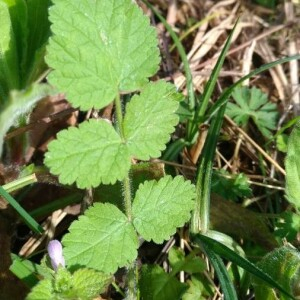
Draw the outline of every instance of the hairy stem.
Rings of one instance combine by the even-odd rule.
[[[123,118],[122,105],[121,101],[120,96],[118,93],[115,100],[115,106],[117,121],[117,127],[119,131],[119,133],[123,141],[125,142],[124,132],[123,127]]]
[[[131,187],[130,176],[129,172],[128,172],[122,182],[124,196],[124,200],[125,212],[127,217],[130,222],[132,221],[132,204]],[[126,299],[131,300],[136,299],[136,289],[135,289],[137,281],[137,276],[136,278],[134,263],[128,268],[127,279],[127,281],[128,291]],[[117,125],[119,132],[120,135],[123,141],[124,143],[125,141],[123,125],[123,118],[122,105],[119,93],[115,100],[115,105],[117,121]]]
[[[122,183],[123,183],[124,199],[125,212],[128,219],[130,222],[132,219],[132,211],[131,204],[132,206],[131,187],[129,173],[127,173]],[[122,106],[121,101],[119,93],[115,100],[115,104],[117,120],[117,124],[119,132],[123,141],[125,142],[125,140],[123,128],[123,119]]]

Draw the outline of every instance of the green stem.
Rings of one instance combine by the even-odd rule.
[[[124,200],[125,206],[125,212],[127,217],[130,222],[132,221],[132,210],[131,203],[132,205],[131,192],[131,185],[129,175],[128,173],[127,175],[123,181]]]
[[[6,191],[3,187],[4,186],[0,186],[0,196],[2,197],[14,208],[24,221],[30,228],[32,230],[36,233],[40,234],[43,233],[44,229],[36,222],[18,202],[8,193]]]
[[[127,278],[128,290],[126,300],[137,300],[136,286],[137,280],[136,272],[135,267],[135,262],[134,262],[129,266],[127,274]]]
[[[117,121],[117,125],[119,132],[120,135],[124,143],[124,141],[125,141],[123,125],[123,120],[122,105],[121,101],[120,96],[118,93],[115,100],[115,106]]]
[[[128,172],[123,181],[124,200],[125,212],[128,219],[130,222],[132,219],[132,207],[131,186],[129,174]],[[121,102],[120,95],[118,94],[115,100],[115,104],[117,120],[117,124],[120,135],[123,141],[125,143],[125,139],[123,125],[123,119],[122,106]]]
[[[115,282],[112,282],[113,287],[114,287],[119,294],[122,294],[120,295],[124,298],[127,296],[125,294],[119,287]]]
[[[132,208],[131,185],[129,173],[129,171],[123,180],[124,203],[126,216],[131,223],[132,220]],[[128,292],[126,299],[131,300],[137,299],[136,298],[136,292],[135,288],[137,280],[137,278],[135,272],[135,265],[133,262],[130,267],[129,265],[127,276],[127,280]],[[115,105],[117,120],[117,126],[121,137],[123,142],[125,143],[126,139],[125,138],[123,124],[123,118],[122,105],[119,93],[115,100]]]
[[[2,186],[6,192],[10,193],[11,192],[19,189],[33,183],[37,182],[37,179],[35,174],[31,174],[31,175],[26,176],[15,180]]]

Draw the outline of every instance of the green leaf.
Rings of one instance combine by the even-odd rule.
[[[80,299],[84,299],[88,300],[93,298],[103,292],[111,280],[111,276],[101,273],[91,269],[84,268],[78,270],[73,274],[72,283],[73,286],[76,291],[76,296]]]
[[[51,173],[59,176],[59,181],[64,184],[71,184],[75,182],[79,188],[97,187],[101,182],[105,184],[114,183],[118,180],[122,180],[130,167],[130,159],[127,147],[122,141],[120,137],[111,125],[104,120],[93,120],[95,119],[80,124],[78,128],[73,127],[59,132],[56,139],[49,144],[46,156],[45,163],[50,169]]]
[[[56,300],[60,300],[60,299],[56,297],[53,293],[52,281],[49,279],[43,279],[45,280],[41,280],[31,291],[28,295],[27,294],[26,300],[39,300],[43,299]]]
[[[264,6],[271,9],[274,9],[276,6],[277,1],[275,0],[255,0],[255,2],[262,6]]]
[[[109,283],[111,278],[109,276],[95,270],[85,268],[77,270],[73,275],[67,270],[63,268],[59,268],[57,272],[52,279],[44,279],[37,285],[32,289],[31,293],[27,296],[26,300],[40,300],[44,299],[57,300],[77,299],[84,300],[88,300],[93,299],[99,295]]]
[[[140,185],[132,205],[133,224],[138,232],[145,240],[150,241],[151,239],[156,243],[161,243],[176,232],[176,228],[182,226],[189,220],[191,211],[194,205],[195,192],[195,188],[189,181],[185,181],[181,175],[174,178],[167,176],[157,181],[148,181]]]
[[[227,102],[234,89],[247,79],[252,77],[265,71],[279,64],[281,64],[294,60],[300,59],[300,55],[292,55],[294,56],[285,57],[280,59],[264,65],[254,70],[240,79],[223,91],[219,98],[218,99],[211,107],[205,116],[205,121],[206,121],[212,117],[220,108],[222,106]]]
[[[140,287],[141,296],[143,300],[172,300],[181,299],[182,294],[186,289],[186,285],[180,282],[175,278],[169,274],[165,273],[163,269],[159,266],[151,266],[145,265],[142,267],[142,271],[141,278],[139,283]]]
[[[279,300],[278,296],[277,298],[276,292],[269,287],[268,286],[256,285],[254,287],[255,300]]]
[[[219,78],[219,74],[224,62],[231,43],[232,38],[238,23],[240,19],[237,19],[230,33],[227,38],[223,48],[222,49],[217,61],[206,84],[205,85],[203,93],[201,96],[201,100],[197,108],[195,113],[193,122],[191,123],[189,135],[189,142],[193,141],[198,132],[199,127],[199,123],[204,123],[204,117],[208,107],[209,101],[211,97],[216,85]]]
[[[143,1],[152,11],[156,16],[162,23],[170,35],[170,36],[173,40],[178,50],[183,66],[185,72],[188,97],[189,106],[191,110],[193,110],[195,106],[195,94],[193,86],[193,79],[189,61],[187,55],[183,46],[180,40],[170,24],[168,22],[148,1],[144,0]]]
[[[285,153],[287,152],[288,136],[288,135],[283,133],[278,135],[277,134],[276,141],[276,146],[278,150]]]
[[[163,154],[162,156],[162,160],[171,161],[176,161],[178,156],[185,147],[190,145],[185,139],[181,138],[174,141],[175,142],[170,142],[166,150]]]
[[[203,235],[197,234],[192,237],[194,242],[201,245],[201,246],[205,244],[207,247],[209,249],[218,255],[219,255],[225,259],[230,261],[241,267],[247,271],[251,274],[262,280],[272,287],[276,288],[284,294],[294,299],[292,295],[282,287],[282,285],[278,283],[266,273],[258,267],[246,259],[236,253],[221,243],[215,240]]]
[[[17,53],[17,58],[18,68],[17,72],[21,82],[21,68],[20,66],[24,58],[24,54],[26,53],[27,47],[28,28],[27,27],[28,16],[27,11],[27,6],[25,0],[1,0],[5,2],[9,8],[9,11],[11,19],[12,27],[12,37],[15,41]],[[18,88],[22,87],[20,85]],[[16,88],[18,87],[13,87]]]
[[[135,157],[142,160],[146,160],[152,157],[159,157],[166,144],[170,138],[170,135],[173,131],[179,120],[178,116],[175,113],[178,107],[179,102],[181,95],[176,92],[175,86],[162,81],[159,81],[155,83],[150,83],[146,85],[139,96],[137,95],[133,97],[127,106],[124,121],[124,133],[130,153]]]
[[[31,289],[34,286],[39,282],[38,278],[38,274],[37,274],[41,267],[38,265],[28,260],[23,259],[17,255],[15,254],[11,254],[12,262],[12,263],[9,268],[10,271]]]
[[[60,296],[65,296],[65,294],[72,294],[72,284],[71,286],[72,277],[71,273],[66,269],[62,267],[60,268],[59,268],[55,275],[55,279],[53,283],[53,294],[58,294],[57,296],[62,295]]]
[[[250,89],[247,87],[238,87],[233,90],[232,96],[237,104],[232,103],[228,103],[226,113],[229,116],[239,125],[246,126],[250,118],[252,119],[262,134],[266,137],[271,137],[271,130],[274,130],[276,127],[276,121],[278,114],[276,104],[268,102],[267,94],[263,93],[260,89],[254,88]]]
[[[206,297],[204,297],[205,288],[203,284],[199,279],[197,276],[192,276],[190,281],[189,279],[187,282],[189,286],[188,290],[185,292],[182,298],[182,300],[196,300],[194,299],[200,300],[204,300],[208,298]],[[206,292],[205,294],[207,294]]]
[[[199,161],[199,164],[197,168],[196,187],[197,194],[195,203],[195,207],[192,214],[191,223],[191,233],[198,233],[201,229],[201,232],[207,232],[209,228],[210,207],[211,193],[211,180],[213,168],[214,160],[215,153],[218,139],[223,122],[226,105],[224,105],[218,112],[211,123],[204,145]]]
[[[299,291],[300,269],[300,252],[290,246],[284,246],[274,250],[266,255],[257,265],[258,267],[271,277],[274,281],[278,282],[282,285],[284,289],[290,293],[295,297],[300,295]],[[265,285],[264,282],[255,278],[253,282],[257,285]],[[289,299],[288,297],[283,299]]]
[[[300,228],[300,215],[292,212],[287,211],[283,213],[282,213],[277,220],[276,225],[276,229],[275,234],[281,238],[285,238],[288,241],[293,241],[295,240]]]
[[[72,223],[69,229],[69,233],[65,235],[62,242],[64,246],[64,254],[68,267],[75,268],[82,266],[93,268],[108,273],[114,273],[118,267],[122,267],[132,262],[137,256],[138,241],[136,233],[132,225],[124,214],[115,206],[111,204],[96,203],[94,206],[89,208],[83,216],[79,217],[79,220]]]
[[[203,272],[206,268],[206,264],[204,260],[196,255],[198,253],[195,251],[191,252],[189,255],[185,256],[183,249],[172,247],[168,253],[168,257],[170,264],[172,268],[172,274],[176,274],[180,271],[184,271],[191,274]]]
[[[288,145],[288,150],[285,162],[286,172],[286,188],[287,200],[291,203],[295,205],[299,210],[300,206],[300,189],[299,185],[300,181],[300,129],[300,123],[297,123],[292,132],[289,138]]]
[[[9,129],[20,117],[28,112],[33,108],[35,104],[46,96],[54,95],[58,92],[53,87],[47,84],[33,84],[25,90],[20,91],[12,90],[10,93],[8,101],[2,109],[0,115],[0,156],[2,153],[3,141],[5,135]]]
[[[284,134],[284,132],[288,129],[292,127],[300,121],[300,116],[296,117],[295,117],[282,125],[282,126],[276,133],[267,143],[267,145],[269,144],[279,136],[279,135]]]
[[[60,90],[66,93],[68,99],[75,107],[79,107],[83,110],[87,110],[93,107],[100,109],[111,103],[119,92],[131,92],[141,89],[151,76],[156,73],[160,59],[157,44],[157,38],[155,29],[149,25],[149,18],[143,15],[142,10],[130,0],[93,1],[89,0],[68,0],[64,1],[54,0],[54,6],[50,8],[50,20],[53,24],[52,29],[53,34],[48,47],[46,61],[54,70],[49,76],[49,81]]]
[[[24,86],[32,82],[37,80],[40,75],[47,69],[44,59],[46,47],[47,42],[50,35],[50,22],[48,19],[48,10],[52,0],[27,0],[26,2],[27,4],[28,18],[27,25],[28,29],[27,48],[26,55],[22,63],[23,71],[23,76],[22,80]]]
[[[216,254],[207,244],[203,242],[201,244],[214,269],[217,274],[224,296],[224,300],[231,300],[238,299],[237,296],[235,289],[229,275],[228,271],[225,266],[219,255]]]
[[[0,0],[0,30],[1,34],[0,43],[0,105],[4,105],[7,100],[10,89],[17,89],[19,86],[18,58],[15,36],[13,32],[13,28],[8,4],[4,0]]]
[[[237,198],[252,197],[252,191],[248,182],[248,178],[243,173],[235,174],[231,174],[224,170],[223,170],[213,172],[212,179],[212,191],[218,194],[224,198],[236,201],[239,199]],[[230,176],[230,178],[227,177]]]
[[[163,164],[158,163],[146,162],[140,162],[140,163],[132,165],[130,171],[131,183],[131,187],[132,193],[134,196],[140,184],[147,180],[154,180],[154,179],[158,180],[165,176]],[[108,202],[113,204],[117,206],[120,210],[124,212],[124,205],[123,190],[122,183],[119,181],[112,185],[105,185],[101,184],[100,186],[93,190],[93,198],[94,202]]]

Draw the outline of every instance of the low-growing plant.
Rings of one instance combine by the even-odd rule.
[[[276,277],[265,268],[263,263],[258,267],[245,258],[243,250],[231,237],[210,229],[210,215],[211,183],[214,155],[228,100],[233,91],[237,94],[243,90],[238,86],[242,81],[275,65],[298,57],[286,58],[263,66],[242,78],[224,91],[213,105],[209,103],[230,43],[234,28],[230,34],[199,100],[195,98],[188,61],[179,40],[160,14],[146,0],[145,2],[166,26],[175,42],[185,66],[189,98],[185,100],[173,84],[160,80],[155,82],[148,79],[155,75],[159,68],[160,59],[156,32],[140,8],[132,0],[100,0],[96,1],[64,0],[54,0],[49,12],[52,34],[47,47],[46,62],[52,70],[47,79],[50,84],[65,94],[70,103],[82,112],[99,111],[113,103],[113,121],[97,117],[83,121],[77,126],[60,131],[55,140],[49,143],[44,162],[52,174],[57,176],[61,185],[73,185],[80,190],[95,190],[95,199],[105,190],[105,202],[91,204],[83,201],[85,211],[69,228],[69,232],[62,237],[62,245],[56,240],[50,242],[47,255],[38,266],[15,255],[11,270],[32,288],[26,299],[94,299],[111,283],[126,299],[191,299],[211,295],[211,285],[202,277],[205,265],[199,255],[199,250],[206,254],[218,277],[225,299],[233,300],[238,298],[232,279],[221,258],[230,261],[263,281],[262,289],[266,283],[289,297],[295,292],[288,284],[281,285]],[[183,148],[192,144],[197,137],[199,124],[211,122],[197,169],[196,187],[182,176],[164,176],[163,172],[149,176],[156,179],[137,178],[138,169],[145,169],[145,164],[140,162],[160,157],[179,121],[179,114],[186,123],[186,137],[170,143],[169,157],[175,157]],[[141,268],[136,261],[140,247],[146,240],[161,244],[176,233],[176,229],[190,221],[190,241],[194,249],[188,254],[172,248],[169,253],[170,273],[165,272],[161,266],[144,264]],[[234,117],[240,115],[245,126],[250,116],[265,136],[274,128],[274,122],[266,124],[262,122],[264,107],[275,118],[274,106],[268,104],[265,96],[253,89],[244,92],[246,98],[236,98],[239,106],[232,104],[230,108],[239,112]],[[231,182],[222,183],[225,187],[230,186],[233,198],[248,196],[252,193],[241,174]],[[113,275],[120,268],[126,268],[125,295],[114,282]],[[180,271],[188,272],[190,280],[185,284],[176,279]],[[13,204],[15,200],[1,187],[0,194]],[[34,230],[39,231],[38,223],[32,221],[27,223]],[[44,278],[40,282],[33,276],[36,272]],[[21,214],[28,221],[26,212],[22,210]],[[290,156],[287,165],[296,158]],[[249,99],[252,93],[259,97]],[[290,184],[289,193],[295,189]],[[78,201],[77,196],[69,202]],[[53,207],[61,207],[56,202]],[[293,268],[293,276],[298,272]],[[291,196],[292,202],[297,200]]]
[[[129,267],[133,273],[140,239],[161,243],[175,233],[177,227],[183,226],[189,219],[194,205],[195,187],[179,175],[174,178],[167,176],[157,181],[147,181],[140,185],[134,196],[132,193],[130,171],[132,158],[143,160],[159,157],[179,120],[176,113],[181,96],[173,85],[163,81],[151,82],[147,79],[156,73],[160,59],[155,30],[139,8],[129,0],[117,0],[86,3],[79,1],[55,1],[50,10],[50,17],[53,35],[50,39],[47,51],[46,61],[53,70],[48,77],[49,82],[65,93],[71,104],[83,111],[91,109],[101,109],[114,101],[116,118],[112,125],[104,119],[93,119],[81,123],[78,128],[73,127],[58,133],[57,139],[49,144],[45,159],[45,163],[53,174],[58,175],[61,184],[76,184],[80,189],[94,188],[102,184],[112,184],[122,180],[124,211],[110,203],[96,203],[85,211],[84,215],[72,224],[63,239],[64,255],[68,269],[73,270],[83,267],[92,268],[111,275],[120,267]],[[136,297],[135,284],[128,282],[129,289],[132,299]],[[123,108],[122,95],[135,93]],[[27,299],[34,298],[34,290]]]

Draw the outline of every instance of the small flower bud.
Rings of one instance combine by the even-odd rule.
[[[48,252],[51,262],[51,264],[55,272],[60,264],[63,267],[65,267],[65,261],[63,256],[62,247],[61,243],[57,240],[53,240],[51,241],[50,241],[47,248]]]

